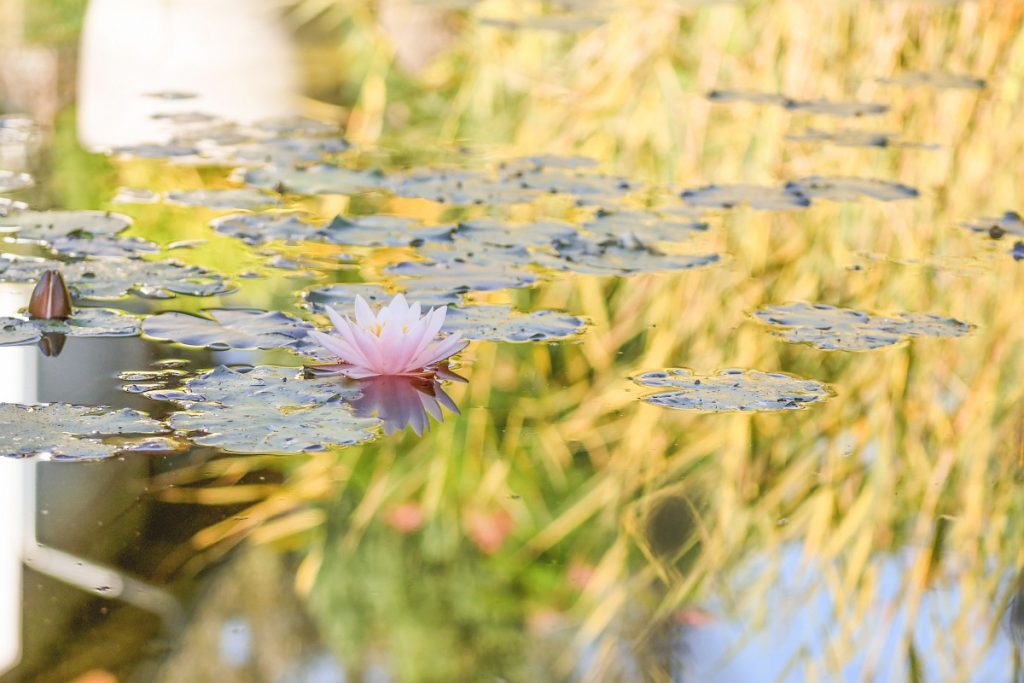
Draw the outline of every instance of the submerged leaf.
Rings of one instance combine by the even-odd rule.
[[[835,395],[826,384],[785,373],[735,369],[724,370],[714,375],[696,375],[688,369],[671,368],[666,370],[648,372],[633,378],[636,383],[646,387],[669,388],[673,390],[646,395],[643,400],[652,404],[675,409],[705,412],[719,412],[736,411],[749,412],[797,410]]]

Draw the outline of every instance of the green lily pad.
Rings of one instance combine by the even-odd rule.
[[[811,199],[827,199],[835,201],[856,201],[863,197],[867,197],[882,201],[895,201],[916,198],[919,194],[915,188],[900,183],[870,178],[827,176],[810,176],[787,183],[787,190],[800,194]]]
[[[277,197],[254,189],[244,188],[228,188],[224,189],[206,189],[168,192],[165,196],[165,202],[189,206],[196,206],[217,209],[246,209],[253,210],[280,205],[282,201]]]
[[[533,202],[541,194],[537,190],[525,187],[520,183],[496,177],[490,172],[478,170],[461,170],[422,169],[392,177],[388,188],[398,196],[424,199],[444,203],[460,205],[489,204],[521,204]]]
[[[109,299],[118,298],[132,292],[151,298],[169,298],[177,294],[208,296],[230,292],[233,287],[220,276],[196,266],[187,266],[171,260],[145,261],[134,259],[109,259],[80,261],[69,263],[46,259],[37,259],[7,255],[0,257],[0,281],[19,282],[36,282],[45,270],[61,270],[68,285],[79,298]]]
[[[124,215],[110,212],[68,210],[70,211],[26,211],[9,215],[0,220],[0,231],[17,233],[19,239],[50,243],[59,238],[71,236],[112,236],[132,226],[132,219]]]
[[[544,310],[521,314],[508,306],[492,305],[476,305],[461,307],[448,307],[444,328],[447,332],[457,332],[467,339],[512,342],[547,341],[560,340],[576,336],[582,332],[587,324],[585,320],[559,311]]]
[[[698,188],[684,190],[681,194],[682,199],[689,204],[696,206],[728,209],[743,205],[762,210],[781,210],[805,208],[810,205],[810,200],[795,187],[777,187],[741,184],[730,185],[710,185]]]
[[[863,351],[890,346],[912,337],[957,337],[965,335],[972,329],[970,325],[954,319],[929,314],[903,313],[894,317],[876,316],[864,312],[821,304],[794,303],[767,307],[754,312],[753,316],[758,320],[775,328],[775,334],[790,342],[809,344],[821,350]]]
[[[34,180],[31,175],[25,173],[0,170],[0,192],[5,193],[9,193],[28,188],[34,185]]]
[[[163,312],[146,318],[142,325],[143,332],[155,339],[208,348],[215,350],[238,349],[268,349],[289,346],[305,336],[312,325],[282,312],[251,309],[211,309],[203,312],[210,317],[204,317],[173,311]]]
[[[357,385],[334,378],[305,379],[296,368],[257,366],[246,373],[222,366],[186,382],[186,390],[176,400],[184,405],[186,411],[173,413],[169,418],[169,425],[176,430],[201,433],[191,439],[194,443],[240,453],[293,453],[322,451],[331,446],[347,446],[367,441],[377,436],[380,420],[372,417],[357,417],[345,402],[358,398],[360,393]]]
[[[282,167],[320,163],[331,157],[348,149],[351,145],[340,137],[286,137],[255,141],[221,141],[214,149],[204,148],[204,156],[218,163],[237,166],[251,165],[255,164]]]
[[[245,171],[242,177],[243,182],[254,187],[269,189],[279,192],[311,195],[330,194],[348,195],[381,187],[384,183],[384,175],[378,171],[369,171],[350,169],[328,164],[322,164],[313,166],[297,168],[290,166],[268,166]]]
[[[101,438],[108,436],[154,434],[166,431],[164,425],[137,411],[126,409],[119,410],[63,404],[31,405],[0,403],[0,455],[19,458],[37,456],[63,460],[92,460],[110,457],[123,450],[122,446],[104,443]]]
[[[753,412],[797,410],[832,397],[834,393],[826,384],[785,373],[735,369],[724,370],[714,375],[696,375],[689,369],[671,368],[666,370],[648,372],[633,378],[636,383],[647,387],[668,388],[673,390],[646,395],[641,399],[651,404],[674,409],[707,412]]]

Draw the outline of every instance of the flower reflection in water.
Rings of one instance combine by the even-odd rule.
[[[442,407],[455,414],[460,414],[458,407],[449,395],[443,390],[442,381],[453,381],[465,383],[466,379],[455,373],[442,364],[437,366],[430,375],[381,375],[357,380],[363,396],[350,402],[355,414],[359,416],[377,416],[383,421],[385,434],[394,434],[410,426],[419,437],[429,430],[429,416],[440,422],[444,419]],[[336,376],[340,374],[336,365],[307,366],[306,371],[307,376]]]

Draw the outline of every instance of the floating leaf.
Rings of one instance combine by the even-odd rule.
[[[733,90],[713,90],[706,95],[708,99],[715,102],[726,103],[740,102],[764,105],[773,105],[783,107],[789,102],[789,98],[779,93],[770,93],[755,91]]]
[[[131,226],[133,219],[124,215],[110,212],[84,211],[26,211],[9,215],[0,220],[0,228],[7,232],[16,232],[19,239],[51,243],[58,238],[72,236],[108,236],[117,234]]]
[[[696,231],[704,231],[708,227],[706,223],[682,217],[665,216],[649,211],[624,211],[620,212],[601,212],[594,220],[584,224],[585,229],[601,238],[619,241],[626,239],[635,239],[641,243],[664,242],[677,242],[686,240]]]
[[[810,200],[794,187],[776,187],[740,184],[731,185],[710,185],[699,188],[684,190],[681,194],[682,199],[691,205],[729,209],[742,205],[747,205],[754,209],[769,210],[780,210],[804,208],[810,205]]]
[[[90,460],[108,458],[124,448],[101,442],[102,437],[109,436],[152,434],[167,431],[162,424],[137,411],[125,409],[120,410],[59,404],[31,406],[18,404],[0,403],[0,454],[10,457],[48,456],[53,459]]]
[[[428,243],[439,243],[450,242],[456,227],[449,225],[422,227],[417,220],[403,217],[382,215],[374,215],[349,219],[338,215],[318,234],[319,238],[334,244],[362,246],[389,246],[393,247],[410,246],[416,247]]]
[[[261,244],[272,241],[300,241],[313,239],[322,228],[302,219],[301,214],[291,213],[255,213],[253,214],[232,214],[220,217],[211,222],[211,226],[219,233],[235,237],[251,245]]]
[[[457,293],[472,291],[487,291],[530,286],[536,282],[536,275],[516,267],[496,265],[489,266],[453,261],[451,262],[404,262],[387,268],[385,273],[416,281],[410,286],[422,291]],[[402,287],[406,282],[398,282]]]
[[[405,197],[420,198],[438,202],[464,205],[477,204],[518,204],[533,202],[540,194],[537,190],[503,179],[495,178],[490,172],[475,170],[457,170],[422,169],[403,175],[391,177],[390,189],[397,195]]]
[[[344,315],[353,310],[356,296],[362,296],[372,306],[377,307],[390,301],[395,296],[379,285],[366,283],[338,283],[332,285],[317,287],[302,293],[302,307],[315,313],[324,313],[328,305]],[[459,294],[411,289],[403,292],[410,303],[419,303],[426,308],[439,307],[460,302]]]
[[[835,201],[855,201],[864,196],[883,201],[896,201],[917,197],[919,193],[915,188],[895,182],[868,178],[827,176],[810,176],[787,183],[787,190],[801,194],[812,199],[827,199]]]
[[[211,309],[203,312],[210,317],[203,317],[180,312],[169,311],[147,317],[141,327],[147,335],[156,339],[219,350],[234,349],[268,349],[288,346],[306,336],[308,330],[313,328],[310,324],[279,311],[267,311],[252,309]]]
[[[962,74],[937,71],[911,71],[889,78],[879,79],[880,82],[892,85],[907,87],[923,86],[942,89],[984,89],[987,84],[984,79]]]
[[[368,171],[349,169],[332,165],[322,164],[308,167],[297,168],[289,166],[268,166],[250,170],[244,172],[242,179],[246,184],[283,193],[291,193],[312,195],[327,194],[340,194],[345,195],[378,188],[384,184],[384,176],[378,171]]]
[[[835,395],[826,384],[785,373],[735,369],[724,370],[714,375],[696,375],[688,369],[671,368],[667,370],[648,372],[634,378],[635,382],[643,386],[674,389],[672,391],[655,393],[642,397],[645,402],[673,409],[707,412],[743,411],[749,412],[797,410]]]
[[[288,137],[252,142],[247,140],[240,143],[226,144],[223,140],[220,145],[212,149],[204,149],[204,156],[218,163],[237,166],[257,164],[284,167],[322,162],[331,156],[344,151],[350,147],[349,143],[342,138],[296,137]]]
[[[975,232],[984,233],[993,239],[1000,239],[1007,234],[1024,237],[1024,221],[1016,211],[1006,211],[1002,217],[996,218],[982,218],[962,225]]]
[[[150,190],[143,188],[123,187],[119,187],[112,201],[113,203],[132,204],[152,204],[160,201],[160,195]]]
[[[800,142],[825,142],[848,147],[888,147],[896,144],[894,134],[888,133],[846,129],[834,131],[824,131],[812,128],[807,128],[804,133],[797,135],[788,135],[787,139]]]
[[[109,259],[80,261],[72,263],[7,255],[0,257],[0,281],[23,282],[34,282],[47,270],[61,270],[68,285],[79,298],[112,299],[135,291],[144,296],[167,299],[175,294],[206,296],[226,293],[233,288],[222,277],[196,266],[187,266],[171,260],[147,261],[132,259]]]
[[[375,438],[380,420],[369,417],[357,417],[343,401],[357,399],[360,393],[357,385],[335,378],[305,379],[296,368],[258,366],[245,373],[222,366],[186,382],[187,391],[178,393],[176,401],[184,404],[186,411],[172,414],[168,421],[175,430],[206,433],[191,439],[197,444],[240,453],[295,453],[325,450],[329,446],[351,445]]]
[[[28,344],[36,342],[40,338],[41,334],[35,324],[30,320],[20,318],[6,317],[0,317],[0,346],[8,346]]]
[[[0,170],[0,193],[8,193],[28,188],[34,185],[34,181],[31,175],[25,173]]]
[[[487,305],[475,305],[462,307],[449,307],[446,316],[444,329],[449,332],[459,332],[465,339],[515,342],[559,340],[574,336],[582,332],[586,325],[585,320],[562,312],[547,310],[524,313],[513,311],[509,306]]]
[[[192,145],[180,144],[173,141],[165,144],[143,144],[117,147],[112,150],[112,155],[126,159],[179,159],[197,156],[199,150]]]
[[[957,320],[929,314],[903,313],[893,317],[876,316],[864,312],[821,304],[794,303],[767,307],[753,313],[755,319],[779,329],[775,333],[790,342],[809,344],[823,350],[865,351],[893,345],[912,337],[958,337],[969,333],[971,326]]]
[[[535,254],[536,263],[557,270],[598,275],[620,275],[644,272],[653,272],[690,269],[709,265],[719,260],[718,254],[685,255],[664,253],[629,236],[615,240],[598,242],[581,236],[573,240],[557,244],[554,255],[542,253]]]
[[[295,137],[302,136],[329,136],[336,135],[339,130],[337,123],[328,122],[300,116],[286,116],[260,120],[252,126],[254,130],[275,135],[283,135]]]
[[[889,107],[883,104],[877,103],[846,101],[835,101],[824,99],[802,101],[798,100],[790,100],[785,105],[787,109],[816,114],[840,117],[857,117],[882,114],[888,111]]]
[[[165,197],[165,201],[175,204],[204,207],[216,209],[248,209],[253,210],[275,206],[281,204],[281,199],[254,189],[242,188],[228,188],[226,189],[207,189],[169,192]]]
[[[459,223],[457,237],[474,242],[504,247],[547,246],[558,240],[572,239],[578,234],[574,225],[558,221],[543,221],[521,224],[511,224],[491,218],[481,218]]]
[[[133,258],[140,257],[145,254],[152,254],[159,251],[159,246],[152,242],[135,237],[124,238],[104,235],[94,236],[83,236],[72,235],[54,238],[48,245],[53,251],[62,255],[72,257],[100,257]]]

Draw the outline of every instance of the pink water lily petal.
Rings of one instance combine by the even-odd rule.
[[[317,331],[310,333],[312,338],[338,357],[346,365],[341,373],[356,379],[381,375],[420,375],[433,373],[435,365],[465,347],[467,343],[458,334],[437,339],[445,320],[447,307],[441,306],[421,315],[422,307],[418,302],[410,305],[402,294],[398,294],[375,314],[364,298],[357,296],[355,302],[355,322],[327,306],[326,312],[337,331],[337,337]]]

